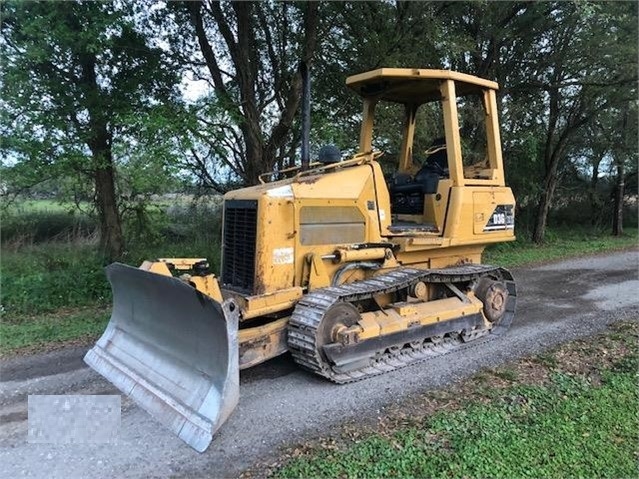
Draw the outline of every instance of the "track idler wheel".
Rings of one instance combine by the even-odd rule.
[[[347,302],[341,302],[332,306],[326,313],[319,326],[316,341],[317,351],[324,360],[327,361],[323,351],[323,346],[327,344],[333,343],[338,341],[338,334],[343,330],[357,323],[360,318],[360,314],[356,307]]]
[[[479,279],[475,292],[476,297],[482,301],[483,305],[483,311],[486,318],[492,323],[496,323],[500,321],[506,312],[506,308],[509,294],[506,285],[502,282],[486,277]]]

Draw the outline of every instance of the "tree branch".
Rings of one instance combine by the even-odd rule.
[[[197,39],[207,67],[210,73],[214,83],[216,92],[226,97],[227,91],[222,76],[222,72],[219,66],[214,52],[208,40],[204,27],[201,13],[201,9],[203,5],[201,1],[188,2],[191,15],[191,20],[195,28]]]

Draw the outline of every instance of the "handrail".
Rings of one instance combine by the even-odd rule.
[[[318,173],[331,169],[349,166],[357,164],[361,164],[375,160],[384,154],[383,152],[375,151],[368,152],[360,152],[356,154],[350,159],[334,163],[326,164],[319,162],[314,162],[309,165],[311,168],[300,172],[301,166],[296,166],[277,171],[271,171],[259,175],[258,178],[261,184],[265,184],[264,177],[276,174],[289,173],[295,171],[299,171],[293,178],[298,178],[300,177]]]
[[[269,176],[275,174],[280,174],[298,170],[302,167],[298,165],[298,166],[289,167],[281,170],[275,170],[260,174],[258,177],[258,179],[262,185],[263,184],[265,183],[263,179],[263,177]],[[311,168],[318,165],[322,165],[321,164],[320,162],[314,162],[309,165]]]

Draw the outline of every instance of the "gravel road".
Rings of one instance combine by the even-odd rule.
[[[0,372],[0,477],[14,478],[25,477],[225,477],[233,475],[287,443],[319,434],[343,421],[367,414],[383,414],[384,407],[416,391],[441,387],[464,378],[483,368],[495,366],[545,349],[560,343],[599,332],[617,320],[639,320],[639,287],[637,250],[560,262],[538,267],[513,270],[518,284],[518,309],[512,329],[502,338],[465,351],[462,356],[447,355],[385,375],[349,385],[337,386],[298,369],[287,354],[242,373],[240,405],[204,454],[198,454],[156,423],[150,416],[123,398],[120,436],[115,443],[69,445],[31,444],[27,442],[27,395],[32,394],[118,394],[117,390],[85,366],[82,360],[85,349],[72,348],[51,353],[4,360]]]

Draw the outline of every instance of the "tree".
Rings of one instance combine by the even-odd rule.
[[[501,117],[506,150],[513,149],[520,152],[526,143],[532,147],[523,169],[507,160],[512,156],[519,162],[524,160],[506,152],[507,163],[520,176],[531,177],[530,165],[536,165],[539,172],[538,180],[530,183],[530,193],[538,198],[533,231],[533,241],[543,242],[549,213],[564,163],[573,155],[577,135],[609,108],[613,108],[630,94],[629,90],[636,81],[636,71],[627,67],[636,61],[636,30],[633,37],[632,21],[636,24],[636,6],[564,2],[539,4],[509,3],[507,9],[500,3],[499,11],[488,14],[479,12],[458,15],[459,31],[463,32],[475,47],[455,61],[460,69],[495,78],[504,86],[501,96],[502,107],[507,113]],[[634,46],[629,48],[619,48],[619,43]],[[474,8],[464,3],[457,8]]]
[[[637,151],[638,124],[637,111],[637,102],[632,103],[628,102],[618,112],[618,119],[615,126],[617,126],[614,136],[615,141],[612,150],[613,162],[615,170],[615,183],[613,192],[612,225],[612,233],[615,237],[623,235],[623,210],[627,184],[633,176],[636,181],[637,173],[637,161],[639,158]]]
[[[359,2],[330,2],[323,11],[325,16],[330,18],[322,36],[327,47],[320,49],[316,57],[317,74],[314,80],[314,101],[313,130],[322,141],[335,143],[353,153],[357,150],[362,107],[361,99],[345,86],[347,76],[383,67],[443,68],[445,55],[452,43],[442,33],[442,23],[438,21],[448,4],[441,2],[425,2],[399,1],[393,2],[363,1]],[[390,108],[387,112],[382,104],[376,114],[376,138],[386,140],[399,135],[404,113],[401,108]],[[396,138],[391,144],[401,141]]]
[[[610,108],[615,108],[633,96],[633,86],[636,82],[636,23],[636,5],[631,3],[605,4],[586,2],[511,2],[495,4],[490,2],[455,2],[441,9],[443,27],[452,42],[446,63],[458,70],[497,80],[501,86],[500,97],[504,153],[509,182],[515,191],[520,207],[536,201],[533,238],[537,242],[543,241],[548,217],[560,179],[560,174],[571,159],[579,157],[575,153],[582,133]]]
[[[2,2],[2,72],[0,77],[3,93],[0,105],[2,149],[13,163],[14,180],[24,188],[50,177],[80,175],[92,185],[94,203],[99,221],[101,251],[111,260],[120,257],[124,250],[124,240],[116,190],[117,160],[114,156],[114,145],[135,136],[135,126],[128,120],[157,108],[159,103],[169,104],[177,99],[176,84],[179,80],[179,71],[168,69],[164,50],[151,44],[149,37],[135,25],[136,9],[145,6],[128,2],[16,2]]]
[[[216,169],[225,171],[244,184],[256,184],[260,174],[283,165],[285,159],[293,157],[297,144],[293,141],[293,127],[300,103],[302,82],[299,66],[300,62],[311,63],[318,47],[319,7],[317,2],[292,3],[284,2],[223,2],[204,0],[169,4],[168,8],[171,14],[166,17],[166,29],[172,32],[170,39],[174,51],[185,65],[190,65],[194,76],[208,80],[212,91],[197,116],[198,126],[191,130],[204,148],[189,148],[190,161],[199,171],[198,176],[216,189],[223,189],[224,185],[208,169],[215,165]]]

